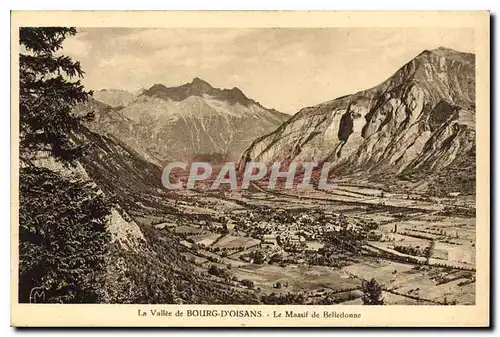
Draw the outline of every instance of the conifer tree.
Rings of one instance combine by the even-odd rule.
[[[50,151],[55,158],[67,164],[73,163],[82,153],[83,147],[73,143],[70,137],[72,131],[77,131],[82,127],[82,122],[92,118],[92,114],[76,116],[71,111],[76,104],[86,101],[90,92],[86,92],[80,80],[84,75],[79,62],[72,61],[70,57],[62,55],[57,56],[54,54],[62,48],[62,44],[66,36],[76,34],[76,28],[50,27],[46,28],[20,28],[20,39],[21,51],[19,56],[20,96],[19,106],[20,112],[20,158],[23,164],[29,164],[29,160],[38,151]]]
[[[105,226],[110,210],[104,197],[94,183],[76,175],[66,176],[37,164],[37,155],[42,154],[51,156],[68,168],[74,165],[85,149],[72,139],[83,127],[82,122],[91,118],[91,114],[77,116],[72,113],[73,106],[86,100],[90,92],[86,92],[80,81],[84,74],[79,63],[66,56],[57,55],[65,38],[76,33],[75,28],[50,27],[20,28],[19,81],[19,110],[20,114],[19,135],[20,146],[19,211],[19,302],[29,302],[33,287],[44,291],[45,302],[72,303],[90,303],[99,302],[102,277],[110,236]]]
[[[382,288],[378,282],[374,279],[373,278],[369,281],[364,281],[363,284],[362,288],[363,294],[362,300],[364,305],[383,305],[384,301],[382,297]]]

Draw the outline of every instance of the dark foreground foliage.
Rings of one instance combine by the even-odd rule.
[[[97,193],[97,188],[90,182],[71,180],[44,168],[29,167],[20,170],[19,249],[19,302],[29,302],[30,290],[35,287],[43,287],[45,295],[45,302],[77,303],[98,301],[101,281],[100,277],[105,267],[103,262],[110,237],[105,226],[105,220],[110,211],[103,196]]]

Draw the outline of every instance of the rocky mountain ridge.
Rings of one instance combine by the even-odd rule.
[[[311,161],[320,163],[329,162],[334,163],[331,175],[340,177],[351,176],[369,177],[375,180],[398,178],[424,180],[426,176],[436,173],[469,156],[475,147],[475,55],[442,48],[424,51],[402,67],[392,76],[378,86],[311,107],[304,108],[273,132],[257,139],[243,153],[241,163],[249,161],[259,161],[267,163],[289,161],[304,162]],[[471,173],[471,180],[476,177]]]
[[[143,93],[145,89],[142,89],[134,92],[130,92],[126,90],[118,89],[103,89],[93,93],[93,97],[98,101],[103,103],[111,107],[116,108],[124,107],[131,103],[135,98]]]
[[[119,139],[139,153],[143,153],[145,159],[158,164],[173,160],[190,160],[200,157],[212,157],[227,160],[237,160],[245,148],[249,146],[254,139],[274,130],[290,117],[273,109],[266,109],[259,103],[247,97],[238,88],[228,89],[219,89],[196,77],[192,82],[176,87],[167,87],[158,83],[136,96],[125,106],[111,106],[99,101],[102,96],[98,95],[86,105],[78,109],[94,109],[96,117],[89,125],[90,130]]]

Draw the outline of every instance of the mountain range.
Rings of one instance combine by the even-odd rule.
[[[441,47],[433,50],[425,50],[399,69],[390,77],[375,87],[302,109],[292,117],[269,108],[246,96],[239,88],[220,89],[199,78],[177,87],[170,87],[160,84],[133,93],[122,90],[110,89],[96,92],[91,100],[78,109],[95,111],[95,119],[88,125],[90,130],[121,142],[145,160],[159,166],[173,160],[240,161],[240,166],[249,161],[259,161],[268,164],[275,162],[303,162],[332,163],[331,175],[339,179],[354,179],[381,183],[387,185],[399,184],[424,193],[430,192],[438,194],[453,192],[475,193],[475,55]]]
[[[152,162],[160,164],[171,160],[193,160],[210,158],[217,161],[228,160],[237,161],[243,150],[249,146],[254,139],[274,130],[290,117],[273,109],[267,109],[257,102],[249,98],[239,88],[225,89],[215,88],[205,81],[195,77],[192,82],[176,87],[167,87],[161,84],[155,84],[151,88],[132,93],[121,90],[102,90],[95,93],[93,99],[78,109],[93,110],[96,118],[88,125],[91,130],[120,140]]]

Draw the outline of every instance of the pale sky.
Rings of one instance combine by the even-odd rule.
[[[176,86],[189,82],[195,77],[202,78],[215,87],[224,88],[238,87],[249,97],[268,107],[293,115],[303,107],[310,106],[377,85],[390,76],[406,63],[425,49],[433,49],[441,46],[465,52],[474,52],[474,31],[470,29],[444,28],[272,28],[247,29],[149,28],[144,29],[128,28],[81,28],[76,36],[68,38],[64,43],[64,53],[80,61],[86,74],[84,82],[88,90],[112,89],[138,90],[159,83],[169,86]]]

